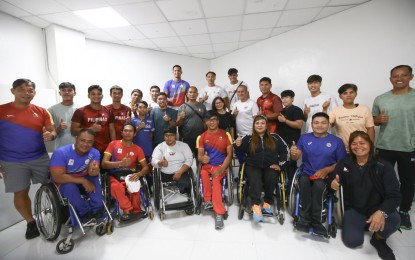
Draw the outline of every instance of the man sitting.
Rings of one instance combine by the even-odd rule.
[[[71,144],[63,146],[54,151],[50,163],[50,170],[53,180],[57,185],[62,196],[68,199],[73,206],[78,216],[82,219],[84,224],[91,224],[96,223],[96,219],[100,217],[103,206],[102,194],[99,179],[99,172],[100,154],[98,150],[92,147],[94,143],[96,133],[91,129],[81,129],[78,135],[75,139],[75,144]],[[85,201],[80,195],[84,194],[89,197],[89,201]]]

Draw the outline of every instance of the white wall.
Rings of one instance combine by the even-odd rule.
[[[415,19],[415,0],[374,0],[367,3],[303,27],[269,39],[216,59],[211,62],[212,70],[218,73],[218,83],[222,84],[227,81],[227,70],[231,67],[236,67],[239,71],[239,79],[246,81],[250,85],[251,97],[256,99],[260,94],[258,83],[259,79],[264,76],[271,77],[273,84],[272,92],[280,94],[284,89],[291,89],[296,92],[295,104],[302,108],[302,103],[305,97],[309,95],[306,82],[307,77],[312,74],[318,74],[323,77],[322,90],[329,92],[337,97],[337,90],[343,83],[354,83],[359,87],[357,101],[371,107],[375,97],[391,88],[389,81],[389,70],[398,64],[408,64],[415,69],[415,35],[414,31]]]

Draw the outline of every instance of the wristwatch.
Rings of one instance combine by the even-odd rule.
[[[388,217],[388,213],[387,215],[384,211],[380,210],[379,209],[380,212],[384,217],[386,220]]]

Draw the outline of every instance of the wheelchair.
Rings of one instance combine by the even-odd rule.
[[[191,187],[189,195],[180,193],[180,191],[176,181],[163,182],[160,169],[155,167],[153,170],[153,183],[154,205],[156,210],[158,210],[158,214],[161,221],[165,219],[166,215],[166,211],[184,211],[188,215],[194,215],[197,211],[197,201],[195,189],[195,177],[192,169],[190,166],[188,173],[190,176],[190,183]],[[181,201],[177,201],[179,197],[181,197]]]
[[[63,222],[68,228],[69,236],[59,241],[56,247],[56,251],[60,254],[65,254],[70,252],[73,250],[75,243],[72,238],[74,229],[78,227],[84,236],[87,228],[95,228],[95,233],[99,236],[106,234],[110,235],[114,232],[113,220],[109,211],[103,200],[103,204],[105,213],[103,217],[97,219],[95,223],[83,224],[77,214],[73,206],[69,200],[61,196],[59,190],[55,184],[51,182],[42,185],[36,193],[34,210],[36,218],[37,225],[42,235],[49,241],[54,241],[59,237]]]
[[[227,168],[225,177],[222,180],[222,200],[227,208],[227,212],[229,211],[229,207],[233,204],[234,200],[234,187],[233,172],[233,168],[231,165]],[[201,175],[201,170],[202,164],[198,162],[197,168],[197,172],[196,176],[197,182],[197,203],[198,201],[197,208],[197,214],[201,213],[202,204],[204,195],[203,194],[203,185]],[[225,219],[226,219],[228,215],[226,214],[224,215]]]
[[[327,233],[325,234],[316,234],[311,226],[309,230],[309,234],[320,236],[328,239],[331,237],[335,238],[337,234],[337,228],[341,225],[342,221],[343,211],[344,208],[342,196],[342,188],[335,192],[326,191],[324,198],[322,207],[324,214],[322,219],[326,219]],[[299,218],[300,196],[300,188],[299,179],[303,172],[303,166],[301,165],[295,173],[291,186],[291,187],[288,205],[294,219],[293,223],[295,228]],[[334,213],[336,216],[335,218]]]
[[[111,196],[110,181],[109,176],[114,176],[117,180],[121,182],[125,182],[125,177],[130,174],[132,174],[132,170],[128,169],[122,169],[115,172],[110,173],[103,176],[103,183],[107,184],[102,188],[106,187],[104,193],[111,197],[107,201],[107,206],[110,210],[112,218],[116,218],[119,224],[128,223],[139,219],[143,219],[149,217],[152,221],[154,218],[154,213],[152,204],[150,200],[150,192],[149,187],[146,176],[140,177],[140,191],[139,189],[141,205],[142,212],[136,215],[134,214],[131,219],[127,220],[122,220],[122,211],[117,200]],[[127,193],[127,188],[125,190]]]
[[[287,196],[286,187],[288,179],[287,178],[286,171],[282,169],[279,174],[278,182],[274,192],[275,200],[276,202],[273,208],[274,212],[273,214],[269,214],[262,212],[263,216],[268,217],[276,217],[277,221],[282,225],[284,224],[285,220],[285,213],[287,209],[287,202],[288,204]],[[238,215],[238,219],[242,220],[245,212],[252,216],[252,204],[249,198],[249,186],[248,179],[247,175],[245,171],[245,164],[243,164],[240,171],[239,176],[239,182],[238,186],[237,197],[239,204]]]

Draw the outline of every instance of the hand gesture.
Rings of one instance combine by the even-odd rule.
[[[239,111],[238,110],[236,106],[232,113],[234,115],[232,116],[237,116]]]
[[[131,164],[131,160],[128,156],[128,154],[126,154],[123,159],[122,158],[121,165],[124,167],[129,167]]]
[[[287,120],[285,116],[280,113],[278,116],[278,121],[282,123],[286,123]]]
[[[326,110],[326,112],[331,103],[331,98],[328,99],[330,100],[325,101],[322,106],[324,111],[325,110]]]
[[[260,108],[259,106],[259,109],[257,113],[257,115],[263,115],[264,113],[261,106]]]
[[[383,231],[384,229],[385,222],[385,218],[383,214],[382,214],[380,210],[378,210],[371,215],[367,221],[367,223],[370,223],[369,230],[370,231],[378,232],[379,231]]]
[[[138,130],[145,128],[146,125],[144,121],[141,121],[138,126],[139,129]]]
[[[309,114],[311,110],[310,111],[310,106],[309,108],[306,104],[304,107],[304,113],[307,117],[308,115]]]
[[[339,175],[336,175],[336,178],[332,180],[334,181],[331,182],[331,187],[332,189],[337,191],[340,187],[340,180]]]
[[[201,162],[202,164],[206,164],[209,163],[210,159],[210,158],[207,154],[207,152],[205,152],[202,158]]]
[[[235,145],[238,147],[240,147],[242,143],[242,138],[238,132],[237,134],[237,138],[235,140]]]
[[[130,111],[128,112],[127,113],[125,121],[127,122],[130,122],[131,120],[131,112]]]
[[[98,131],[99,133],[102,129],[102,127],[99,123],[98,125],[98,122],[94,122],[94,124],[92,126],[92,130],[97,133]]]
[[[158,163],[160,167],[168,167],[168,162],[164,156],[163,155],[163,159]]]
[[[380,114],[377,116],[380,123],[383,124],[387,123],[389,119],[389,117],[386,113],[384,109],[382,109]]]
[[[152,111],[153,107],[152,108],[151,103],[148,104],[147,112],[150,113]]]
[[[65,122],[61,117],[60,120],[58,128],[58,132],[59,130],[60,132],[66,129],[67,129],[67,122]]]
[[[50,132],[45,128],[47,127],[44,127],[42,128],[43,134],[42,133],[44,142],[46,142],[51,141],[53,136],[52,136],[51,132]]]
[[[88,169],[88,174],[91,176],[95,176],[99,175],[100,172],[99,163],[95,161],[90,163],[89,162]]]
[[[186,115],[185,111],[183,110],[182,109],[179,113],[178,117],[182,119],[184,119]]]
[[[290,149],[290,156],[293,157],[297,156],[299,150],[298,149],[295,143],[295,141],[292,141],[292,145]]]
[[[169,122],[171,120],[169,116],[168,116],[166,112],[164,112],[163,120],[167,122]]]
[[[203,97],[204,102],[206,102],[207,101],[209,97],[206,91],[205,94]]]

